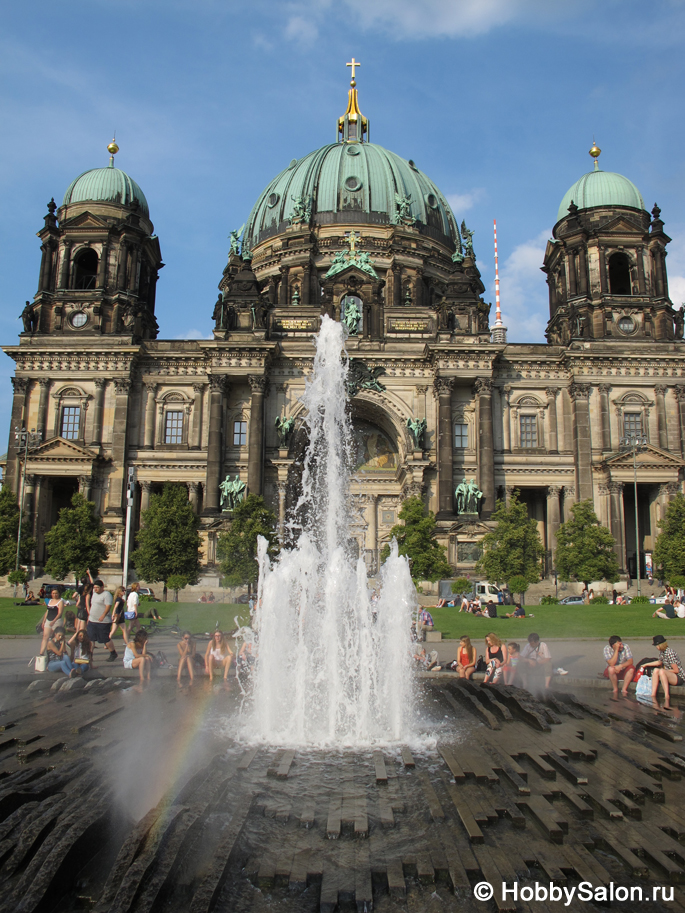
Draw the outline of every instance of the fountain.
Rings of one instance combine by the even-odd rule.
[[[381,571],[381,597],[371,609],[364,559],[351,557],[351,425],[348,413],[347,379],[348,367],[342,325],[324,315],[317,341],[313,369],[303,396],[309,437],[302,478],[302,492],[293,516],[304,517],[296,545],[271,562],[263,538],[259,550],[259,603],[253,619],[253,631],[243,634],[257,638],[257,653],[244,730],[249,739],[276,745],[358,747],[408,740],[413,708],[410,629],[416,597],[406,558],[399,556],[395,543]]]

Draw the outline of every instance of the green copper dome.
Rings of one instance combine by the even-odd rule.
[[[563,197],[558,211],[557,222],[568,215],[568,208],[572,202],[581,210],[603,206],[607,207],[616,206],[644,210],[645,208],[641,194],[632,182],[620,174],[602,171],[597,169],[586,174],[573,184]]]
[[[118,203],[124,205],[129,205],[134,199],[138,201],[141,213],[147,217],[149,216],[149,208],[146,198],[138,184],[124,172],[111,164],[107,167],[92,169],[78,176],[68,187],[63,198],[62,205],[88,201],[97,201]]]
[[[348,223],[390,224],[399,221],[399,200],[403,201],[404,222],[414,220],[421,230],[453,243],[457,236],[455,219],[447,202],[437,187],[412,161],[408,161],[378,145],[367,142],[340,142],[324,146],[299,160],[295,160],[268,185],[253,208],[246,224],[244,239],[250,249],[263,240],[285,229],[294,214],[309,212],[315,224]]]

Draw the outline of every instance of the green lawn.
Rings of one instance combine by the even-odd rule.
[[[495,619],[483,618],[459,612],[457,608],[428,609],[434,620],[436,629],[441,631],[444,638],[457,638],[463,634],[482,638],[491,630],[503,639],[525,640],[530,632],[535,631],[543,638],[590,638],[595,637],[606,639],[614,633],[624,637],[651,637],[657,633],[685,635],[685,619],[664,620],[652,617],[656,605],[618,606],[605,605],[591,606],[582,605],[564,606],[560,605],[544,606],[525,606],[526,611],[534,614],[535,618],[513,619]],[[498,611],[512,611],[512,607],[498,607]]]
[[[181,628],[187,628],[194,634],[213,631],[218,620],[221,629],[228,632],[235,628],[234,620],[236,615],[243,624],[249,619],[249,610],[246,605],[226,603],[205,604],[180,603],[156,603],[155,605],[163,619],[163,623],[170,624],[176,622],[177,616]],[[35,633],[35,626],[41,619],[45,611],[45,606],[15,606],[15,600],[10,598],[0,598],[0,635],[26,635]],[[149,604],[141,603],[142,612],[149,611]]]

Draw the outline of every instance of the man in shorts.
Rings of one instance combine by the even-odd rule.
[[[540,673],[544,674],[544,681],[545,689],[549,689],[552,673],[551,655],[548,646],[541,641],[537,633],[531,632],[528,637],[528,642],[521,652],[518,668],[525,682],[524,686],[529,690],[528,684],[531,674]]]
[[[622,680],[622,696],[627,696],[628,687],[633,677],[635,670],[631,651],[628,645],[624,644],[619,635],[612,635],[609,639],[608,645],[604,647],[603,653],[606,664],[603,677],[610,679],[612,684],[613,698],[618,698],[618,682]]]
[[[87,626],[87,633],[92,644],[101,643],[110,651],[107,662],[113,662],[118,656],[113,643],[110,638],[110,632],[112,624],[111,608],[113,601],[112,594],[105,589],[103,581],[99,578],[94,581],[94,588],[91,598],[91,606]]]

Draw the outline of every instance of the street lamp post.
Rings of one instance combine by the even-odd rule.
[[[17,543],[15,567],[15,571],[19,571],[21,541],[23,517],[24,497],[27,458],[29,450],[34,448],[40,444],[42,437],[42,432],[36,432],[34,428],[30,432],[23,428],[15,427],[15,439],[18,444],[18,451],[20,455],[23,450],[19,504],[19,520],[17,536]]]
[[[620,449],[625,452],[632,451],[633,458],[634,478],[635,523],[636,559],[637,593],[638,598],[641,594],[640,561],[639,530],[638,499],[637,492],[637,469],[636,458],[637,452],[641,452],[645,450],[648,444],[646,436],[642,435],[631,435],[620,439]]]

